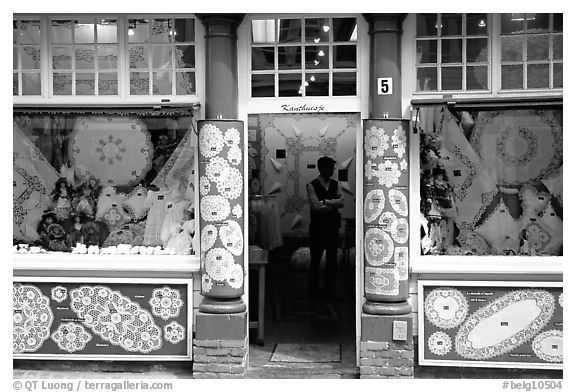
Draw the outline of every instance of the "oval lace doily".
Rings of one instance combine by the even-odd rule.
[[[394,243],[388,234],[381,229],[377,228],[371,228],[366,231],[365,238],[365,255],[368,263],[373,266],[378,266],[387,263],[392,257],[394,250]]]
[[[390,232],[393,239],[395,242],[402,244],[406,243],[409,237],[409,226],[408,221],[404,218],[400,218],[392,223]]]
[[[230,272],[227,281],[230,286],[235,289],[239,289],[242,287],[244,280],[244,275],[242,266],[238,264],[235,264],[231,267]]]
[[[201,236],[201,250],[206,251],[210,249],[214,245],[218,235],[218,230],[215,225],[208,224],[202,229]]]
[[[536,336],[532,342],[532,349],[539,358],[547,362],[558,363],[563,362],[563,331],[559,330],[548,330]]]
[[[219,230],[219,233],[222,244],[224,245],[226,249],[236,256],[240,256],[242,254],[244,241],[242,229],[240,225],[235,221],[231,220],[227,220],[226,225],[222,225]]]
[[[395,189],[390,189],[388,193],[389,202],[395,212],[402,216],[406,217],[408,214],[408,204],[407,199],[403,192]]]
[[[385,196],[384,192],[380,189],[375,189],[368,192],[365,199],[364,206],[364,219],[367,224],[375,220],[380,214],[383,210],[385,205]]]

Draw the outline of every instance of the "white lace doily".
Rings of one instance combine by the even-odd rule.
[[[180,324],[175,321],[173,321],[163,327],[164,335],[164,339],[172,344],[176,344],[184,340],[185,336],[185,328]]]
[[[383,226],[380,228],[387,232],[390,232],[393,223],[397,221],[397,218],[395,214],[389,211],[384,211],[381,215],[378,221],[378,224]]]
[[[214,245],[218,235],[218,229],[213,224],[208,224],[202,228],[200,242],[201,240],[201,250],[206,251],[210,249]]]
[[[378,174],[378,165],[374,162],[370,160],[367,160],[364,167],[365,172],[364,173],[366,179],[370,180]]]
[[[532,342],[532,349],[536,356],[546,362],[559,363],[563,362],[563,330],[548,330],[536,336]]]
[[[202,276],[201,287],[202,293],[206,293],[210,291],[212,289],[213,285],[212,277],[211,279],[205,272]]]
[[[180,309],[184,306],[184,302],[181,298],[179,290],[168,287],[164,287],[160,289],[154,289],[151,297],[149,301],[153,315],[160,317],[164,320],[178,317],[180,313]]]
[[[224,138],[222,134],[221,130],[212,124],[205,124],[200,128],[199,135],[199,149],[202,156],[207,158],[211,158],[217,156],[221,151],[224,145]]]
[[[402,244],[406,243],[409,237],[409,226],[408,221],[404,218],[400,218],[392,223],[390,232],[393,240],[398,243]]]
[[[558,302],[561,308],[562,307],[563,309],[563,293],[561,293],[558,298]]]
[[[449,335],[444,332],[437,331],[430,336],[428,340],[428,347],[431,352],[436,355],[443,356],[447,354],[451,351],[452,347],[452,341]]]
[[[227,220],[225,225],[220,226],[219,231],[220,239],[222,243],[229,252],[236,256],[242,255],[244,242],[243,234],[241,226],[235,221],[231,220]]]
[[[396,269],[371,267],[365,267],[365,283],[366,281],[365,289],[366,293],[381,295],[398,295],[399,291],[398,273]]]
[[[373,159],[384,156],[385,152],[389,147],[388,140],[389,142],[390,137],[386,134],[384,129],[373,126],[370,129],[366,130],[366,133],[364,137],[364,148],[365,154],[369,157]]]
[[[443,289],[435,289],[428,294],[424,303],[424,309],[427,320],[437,327],[444,329],[448,329],[453,328],[461,324],[464,320],[468,313],[468,304],[465,297],[459,290],[453,289]]]
[[[217,281],[224,281],[229,276],[230,270],[234,264],[234,260],[232,254],[227,250],[223,248],[213,248],[208,251],[205,258],[205,269],[207,274],[213,279]]]
[[[393,162],[389,160],[385,160],[384,163],[380,163],[378,166],[378,170],[375,174],[378,178],[378,182],[380,185],[384,185],[388,188],[390,188],[394,185],[398,184],[401,173],[396,162]]]
[[[235,128],[230,128],[225,131],[224,140],[225,144],[229,147],[238,147],[238,146],[240,142],[240,135],[239,131]]]
[[[408,214],[408,204],[407,199],[403,192],[395,189],[390,189],[388,193],[389,202],[395,212],[402,216],[406,217]]]
[[[211,184],[207,176],[201,176],[199,180],[199,189],[200,195],[204,196],[208,195],[211,189]]]
[[[375,189],[368,192],[365,199],[364,204],[364,220],[367,224],[373,221],[380,215],[384,208],[386,199],[383,190],[379,189]]]
[[[142,309],[138,303],[123,295],[119,291],[115,291],[105,286],[90,286],[86,285],[70,290],[70,308],[83,323],[104,340],[127,351],[145,353],[160,349],[162,345],[162,331],[154,322],[154,318],[146,309]]]
[[[242,216],[242,208],[240,204],[236,204],[232,209],[232,214],[235,218],[240,219]]]
[[[399,280],[404,280],[408,279],[408,257],[409,253],[408,248],[409,247],[404,246],[400,247],[396,247],[394,250],[394,262],[398,268],[399,276]]]
[[[13,284],[13,353],[33,352],[37,351],[50,336],[50,330],[54,317],[51,309],[49,305],[51,301],[37,287],[30,285]]]
[[[242,287],[244,280],[244,275],[242,266],[238,264],[235,264],[231,267],[227,281],[230,286],[235,289],[239,289]]]
[[[378,266],[388,262],[392,257],[394,249],[394,243],[388,234],[381,229],[377,228],[369,228],[365,234],[365,255],[368,263],[373,266]]]
[[[220,180],[217,184],[218,191],[220,194],[228,199],[234,199],[238,198],[241,194],[243,189],[243,181],[241,172],[237,168],[228,167],[224,172]]]
[[[57,344],[59,349],[71,353],[83,350],[88,342],[92,339],[92,335],[85,330],[84,326],[78,323],[70,322],[64,324],[60,324],[56,330],[51,335],[52,340]]]
[[[201,198],[200,207],[200,211],[202,218],[206,221],[222,221],[226,219],[230,213],[230,204],[226,198],[222,196],[218,195],[208,195]]]
[[[209,180],[218,183],[222,181],[222,177],[224,172],[230,167],[228,163],[224,158],[220,157],[215,157],[210,159],[205,168],[206,174]]]
[[[67,299],[68,297],[68,293],[67,288],[66,288],[62,286],[56,286],[51,289],[51,299],[59,303],[60,303]]]
[[[399,165],[401,172],[406,172],[408,168],[408,164],[406,160],[404,158],[400,163]]]
[[[227,158],[230,163],[235,166],[240,164],[242,160],[242,152],[240,148],[238,147],[230,147],[230,148],[227,154]]]
[[[405,154],[407,142],[406,141],[406,134],[401,125],[399,125],[398,128],[393,131],[393,135],[391,139],[391,143],[393,151],[397,154],[398,158],[403,158],[404,154]]]

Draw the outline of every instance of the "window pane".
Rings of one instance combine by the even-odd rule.
[[[184,95],[195,94],[196,90],[195,76],[195,72],[176,72],[176,95]]]
[[[434,68],[417,68],[417,91],[437,91],[437,70],[434,66]]]
[[[276,20],[272,19],[266,20],[252,20],[252,42],[256,44],[263,43],[276,43]]]
[[[154,69],[169,69],[173,68],[172,63],[172,47],[167,45],[153,45],[152,48],[152,55],[153,65],[152,65]]]
[[[528,88],[549,88],[549,64],[528,64],[527,72],[527,76]]]
[[[18,70],[18,49],[17,47],[13,47],[13,70]]]
[[[180,45],[175,47],[175,54],[176,68],[195,68],[195,45]]]
[[[338,46],[333,46],[334,54],[333,64],[333,68],[356,68],[356,45],[340,45]]]
[[[152,22],[152,33],[151,42],[169,42],[173,41],[173,27],[171,19],[154,19]]]
[[[549,35],[528,35],[527,38],[527,61],[536,60],[549,60]]]
[[[322,42],[328,42],[329,40],[330,22],[329,18],[307,18],[304,20],[305,26],[305,41],[317,43]]]
[[[274,79],[274,74],[266,74],[264,75],[252,75],[252,83],[251,85],[252,97],[274,97],[274,86],[275,88]]]
[[[97,43],[117,43],[117,27],[116,20],[101,20],[97,25]]]
[[[301,96],[300,90],[302,85],[301,74],[279,74],[279,96],[282,97]]]
[[[437,36],[437,27],[436,29],[437,21],[437,14],[417,14],[417,37],[432,36]]]
[[[162,71],[160,72],[153,72],[152,90],[154,95],[172,95],[172,71]]]
[[[437,44],[438,46],[437,40],[417,40],[417,63],[437,63]]]
[[[274,70],[274,47],[252,47],[252,70]]]
[[[72,95],[72,75],[69,73],[53,73],[53,95]]]
[[[462,35],[462,14],[441,14],[441,30],[440,34],[443,36],[456,35]]]
[[[22,73],[22,95],[40,95],[41,91],[41,87],[40,74],[38,73]]]
[[[335,42],[340,42],[357,41],[357,23],[356,18],[333,18],[333,27],[334,29],[333,34]]]
[[[76,95],[95,95],[95,75],[92,73],[76,73]]]
[[[116,69],[118,60],[117,50],[117,46],[98,46],[98,65],[99,69]]]
[[[51,43],[72,43],[72,21],[68,20],[53,20],[51,28]]]
[[[99,73],[98,87],[98,91],[99,95],[118,95],[118,78],[117,73]]]
[[[134,69],[138,68],[140,69],[144,68],[148,68],[148,46],[131,46],[129,49],[129,68]]]
[[[462,90],[462,67],[442,67],[442,90]]]
[[[306,46],[305,49],[306,53],[305,64],[306,69],[325,69],[329,68],[329,46]]]
[[[487,29],[488,19],[487,14],[466,14],[466,35],[487,35]]]
[[[333,75],[333,87],[332,96],[353,96],[357,95],[356,82],[356,72],[334,72]]]
[[[194,19],[175,19],[175,42],[195,42]]]
[[[466,48],[466,62],[488,62],[488,39],[467,39],[466,42],[467,47]]]
[[[554,88],[562,88],[563,86],[563,64],[561,63],[554,63],[553,66],[553,84]]]
[[[302,69],[302,55],[301,46],[296,47],[278,47],[278,68],[282,70],[291,69]]]
[[[305,90],[306,96],[329,96],[329,73],[316,73],[312,74],[308,73],[305,76],[306,80],[305,85]]]
[[[503,13],[501,16],[501,30],[502,34],[508,34],[523,33],[524,14]]]
[[[562,32],[563,30],[563,14],[559,13],[555,13],[557,14],[553,14],[553,31],[556,32]]]
[[[466,66],[466,78],[467,90],[488,90],[488,72],[486,66]]]
[[[462,62],[462,39],[441,39],[442,51],[442,62],[445,63]]]
[[[501,50],[501,61],[523,61],[523,37],[519,36],[511,36],[509,37],[501,37],[501,43],[502,41]]]
[[[538,33],[549,32],[549,14],[545,13],[538,14],[526,14],[527,22],[527,33]]]
[[[128,43],[143,43],[149,41],[149,21],[145,19],[130,19],[128,26]]]
[[[18,84],[19,80],[18,75],[17,73],[13,73],[13,95],[18,95]]]
[[[38,20],[21,20],[20,23],[19,35],[19,39],[21,44],[40,44],[41,40],[40,21]]]
[[[281,19],[279,22],[279,43],[297,42],[301,42],[301,19]]]
[[[21,48],[21,69],[40,69],[40,47],[25,46]]]
[[[94,43],[94,38],[95,28],[94,30],[95,25],[93,23],[89,23],[82,21],[77,21],[74,27],[74,35],[75,43],[81,43],[79,44],[90,43]]]
[[[523,65],[502,65],[501,70],[501,81],[502,89],[523,89]]]
[[[94,69],[95,65],[95,55],[93,47],[77,47],[75,50],[76,69]]]
[[[72,69],[72,47],[52,47],[52,69]]]
[[[563,36],[561,35],[554,35],[553,38],[553,58],[556,60],[561,59],[559,60],[563,59]]]
[[[148,72],[130,72],[130,95],[149,95],[149,76]]]

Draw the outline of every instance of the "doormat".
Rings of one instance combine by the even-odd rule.
[[[341,362],[341,344],[330,343],[328,344],[276,344],[270,362],[281,362],[304,363],[320,363]]]
[[[338,320],[338,314],[333,304],[328,300],[320,298],[310,298],[306,290],[282,289],[277,289],[275,293],[274,307],[276,320],[289,321],[307,321],[334,320]]]

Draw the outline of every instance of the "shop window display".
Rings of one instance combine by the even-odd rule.
[[[421,234],[421,253],[427,255],[499,255],[554,256],[562,255],[563,211],[563,190],[562,184],[563,152],[562,148],[563,126],[561,109],[456,110],[448,107],[428,107],[419,109],[420,151],[420,201],[423,220]]]
[[[14,250],[20,253],[69,252],[75,253],[130,254],[192,254],[196,251],[193,244],[195,232],[195,163],[196,135],[192,117],[187,114],[164,116],[146,113],[114,114],[80,114],[71,112],[59,114],[15,114],[13,124],[13,238]]]

